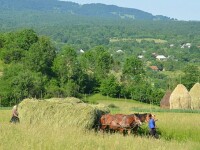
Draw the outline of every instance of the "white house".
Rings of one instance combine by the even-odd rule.
[[[118,50],[115,52],[119,53],[123,53],[123,51],[122,50]]]
[[[141,59],[145,57],[142,55],[138,55],[138,59],[139,58]]]
[[[157,60],[164,61],[168,59],[163,55],[157,55],[156,58]]]
[[[84,53],[84,50],[80,49],[80,53]]]
[[[189,48],[191,47],[191,43],[186,43],[185,46]]]
[[[182,44],[181,47],[182,48],[190,48],[191,47],[191,43],[184,43],[186,44]]]

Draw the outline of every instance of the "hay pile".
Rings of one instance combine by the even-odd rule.
[[[76,98],[70,98],[55,98],[44,100],[30,99],[26,99],[22,101],[19,105],[18,109],[20,117],[20,122],[22,123],[36,125],[40,124],[53,126],[60,127],[66,127],[73,126],[80,127],[86,129],[90,129],[94,127],[98,122],[99,119],[101,115],[109,112],[109,108],[101,105],[91,105],[84,103],[80,100]]]
[[[172,92],[173,91],[170,90],[166,91],[166,92],[164,96],[161,100],[160,103],[160,107],[165,109],[169,109],[170,108],[170,104],[169,100]]]
[[[198,83],[196,83],[190,90],[189,95],[190,93],[191,99],[191,108],[194,109],[200,109],[200,84]]]
[[[190,109],[191,107],[191,96],[190,96],[188,91],[184,85],[180,84],[179,83],[172,93],[170,97],[170,101],[169,99],[170,105],[170,109]]]

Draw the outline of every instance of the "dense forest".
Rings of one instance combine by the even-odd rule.
[[[88,4],[80,5],[80,4],[68,1],[52,0],[1,0],[0,3],[0,7],[2,11],[6,14],[5,12],[8,11],[11,13],[16,12],[22,12],[26,11],[26,13],[34,12],[47,13],[55,14],[61,16],[63,16],[67,14],[74,16],[82,16],[94,17],[114,19],[121,19],[142,20],[172,20],[174,19],[165,16],[159,15],[155,16],[147,12],[140,10],[132,8],[128,8],[120,7],[113,5],[107,5],[98,3],[96,4]]]
[[[1,72],[0,85],[1,106],[8,106],[30,97],[42,98],[76,96],[80,98],[88,94],[99,93],[113,97],[121,97],[129,99],[134,99],[142,102],[158,104],[166,91],[175,87],[178,83],[182,83],[189,89],[199,80],[200,72],[200,22],[191,22],[179,21],[172,19],[155,20],[141,19],[137,20],[112,17],[105,18],[100,15],[99,17],[94,17],[90,15],[73,15],[66,12],[49,11],[45,8],[41,7],[42,10],[34,9],[21,9],[21,5],[16,5],[11,11],[7,9],[11,5],[7,5],[6,1],[1,1],[3,9],[1,9],[0,20],[0,70]],[[79,6],[71,2],[73,7]],[[55,1],[51,0],[52,5]],[[19,10],[15,7],[19,6]]]

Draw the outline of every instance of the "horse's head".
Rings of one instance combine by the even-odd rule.
[[[142,123],[140,119],[140,118],[135,115],[134,119],[135,117],[135,124],[139,126],[143,124]]]
[[[141,122],[148,122],[149,120],[149,114],[147,113],[142,114],[136,113],[135,115],[139,118]]]
[[[145,118],[145,122],[149,122],[150,119],[152,115],[151,113],[147,113]]]

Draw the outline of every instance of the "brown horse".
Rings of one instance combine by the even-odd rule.
[[[109,129],[109,131],[119,131],[119,132],[124,134],[124,136],[127,131],[129,135],[130,134],[132,127],[133,129],[136,125],[137,126],[141,125],[141,122],[137,116],[133,114],[131,115],[115,114],[117,115],[106,114],[101,117],[101,130]]]
[[[138,114],[140,113],[135,113],[135,115],[139,118],[142,123],[147,122],[149,121],[149,117],[150,113]]]
[[[127,131],[129,136],[130,134],[132,129],[137,126],[141,125],[141,122],[138,117],[135,116],[137,115],[132,114],[130,115],[121,115],[116,118],[118,119],[113,120],[110,125],[109,128],[110,129],[116,131],[118,131],[124,135],[125,135]]]
[[[146,122],[146,124],[149,120],[149,117],[150,113],[138,114],[140,113],[135,113],[135,114],[139,119],[141,122],[142,123]],[[132,129],[134,130],[132,130],[135,135],[137,135],[137,130],[138,132],[139,126],[137,125]]]
[[[106,115],[102,115],[100,119],[100,125],[101,123],[100,130],[104,132],[105,130],[108,131],[109,129],[109,127],[112,121],[114,120],[118,120],[118,118],[120,118],[125,115],[121,114],[117,114],[115,115],[109,114],[104,114]]]

